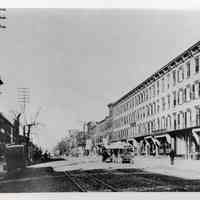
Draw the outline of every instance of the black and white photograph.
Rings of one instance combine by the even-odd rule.
[[[11,193],[90,193],[94,192],[109,193],[118,192],[123,193],[172,192],[200,192],[200,14],[200,10],[147,9],[137,8],[126,9],[49,8],[2,8],[0,10],[0,189],[0,194]]]

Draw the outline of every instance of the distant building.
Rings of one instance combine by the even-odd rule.
[[[70,149],[76,150],[75,149],[80,152],[81,155],[84,152],[86,144],[86,136],[85,132],[75,129],[72,129],[68,131],[69,135],[70,147]]]
[[[5,146],[6,144],[10,144],[14,142],[13,139],[14,126],[13,125],[1,112],[0,115],[0,152],[1,156],[3,154],[5,150]]]

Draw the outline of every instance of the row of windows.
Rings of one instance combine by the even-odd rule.
[[[173,129],[173,130],[186,128],[191,127],[192,123],[191,110],[189,109],[185,111],[186,112],[181,111],[178,113],[173,113],[173,115],[163,116],[161,118],[157,118],[153,120],[144,123],[138,124],[138,126],[136,127],[136,131],[139,135],[141,134],[145,135],[146,134],[150,134],[155,132],[164,131],[169,131]],[[198,119],[199,121],[199,116]]]
[[[146,119],[147,117],[155,115],[160,113],[160,111],[164,111],[167,109],[174,108],[178,105],[182,105],[182,104],[199,98],[200,96],[200,83],[199,81],[195,81],[195,83],[191,85],[192,84],[187,84],[185,88],[181,88],[180,87],[178,91],[173,91],[171,96],[169,93],[167,96],[161,98],[161,101],[158,99],[152,103],[150,103],[147,105],[140,108],[126,116],[122,117],[114,122],[114,128],[117,128],[130,123]]]
[[[134,130],[133,134],[134,136],[138,136],[150,134],[155,133],[161,131],[166,131],[175,130],[179,129],[188,128],[192,126],[192,112],[189,108],[184,111],[175,112],[171,115],[164,116],[156,118],[150,121],[139,124],[135,127],[132,129]],[[115,137],[122,138],[127,137],[128,139],[128,128],[124,128],[124,129],[118,131],[114,133]],[[195,114],[195,125],[193,126],[200,126],[200,106],[195,106],[196,113]]]
[[[123,113],[127,111],[132,108],[134,108],[143,103],[151,99],[156,97],[156,96],[160,95],[161,92],[164,92],[172,86],[174,86],[178,83],[180,83],[186,78],[188,79],[191,75],[191,62],[189,61],[185,64],[186,68],[184,71],[184,65],[179,66],[178,68],[172,71],[172,73],[169,73],[160,80],[158,80],[153,84],[135,96],[133,97],[127,102],[121,105],[116,107],[116,109],[115,114],[118,115]],[[199,56],[198,56],[194,58],[195,68],[195,73],[199,73],[199,68],[200,70],[199,63]],[[186,70],[186,74],[185,72]]]

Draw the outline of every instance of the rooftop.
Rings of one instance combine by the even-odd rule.
[[[146,79],[136,87],[124,95],[116,101],[112,103],[108,104],[108,106],[114,106],[121,102],[131,95],[138,92],[138,90],[144,87],[148,84],[151,84],[154,80],[159,78],[163,75],[169,71],[169,69],[176,67],[176,64],[180,62],[182,59],[183,58],[187,57],[191,55],[191,53],[195,52],[196,50],[200,50],[200,41],[199,41],[193,45],[173,59],[167,64],[160,69],[156,71],[156,72]]]

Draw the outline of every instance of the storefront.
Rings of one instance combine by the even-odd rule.
[[[171,146],[171,138],[169,134],[162,134],[164,135],[159,135],[154,137],[159,141],[158,148],[158,154],[161,155],[167,155],[169,153]]]

